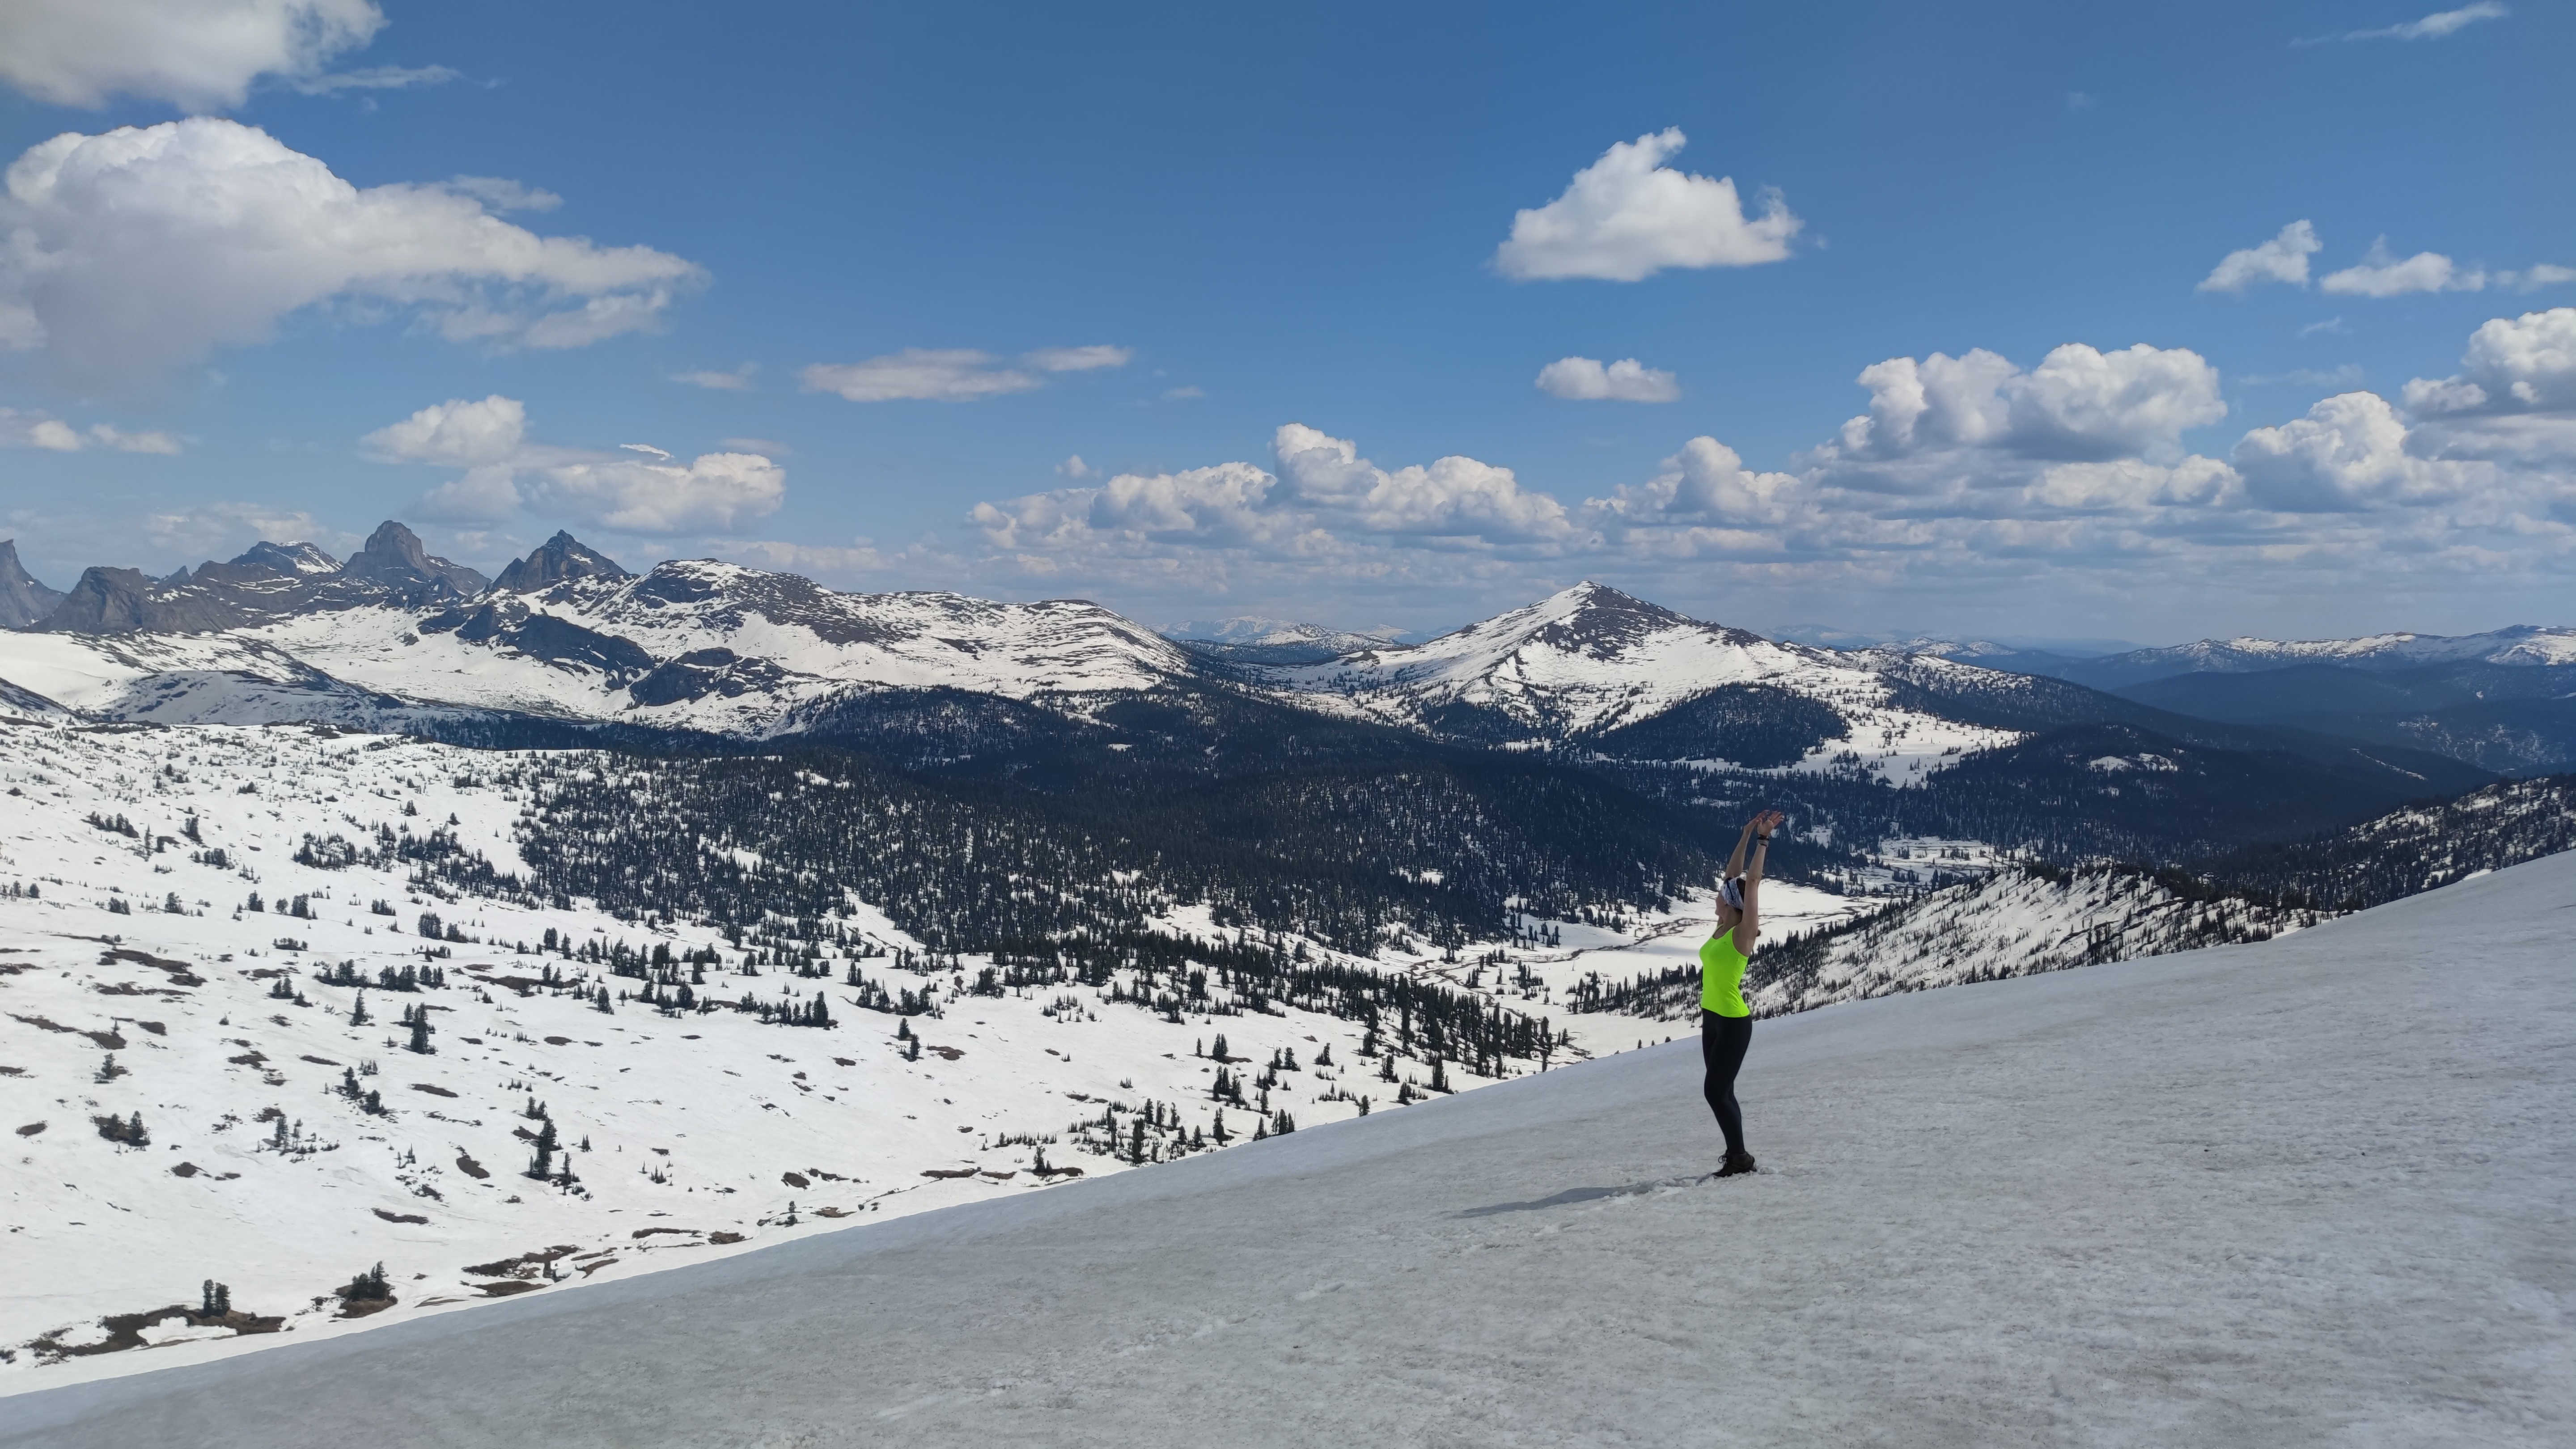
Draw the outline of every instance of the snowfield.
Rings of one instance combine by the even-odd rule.
[[[207,1324],[142,1325],[149,1349],[65,1355],[109,1336],[101,1320],[199,1300],[204,1280],[227,1283],[236,1312],[279,1320],[279,1335],[328,1335],[568,1282],[598,1282],[821,1230],[856,1214],[891,1216],[1125,1170],[1133,1161],[1098,1150],[1154,1120],[1146,1162],[1250,1137],[1262,1113],[1210,1097],[1218,1067],[1249,1080],[1282,1051],[1297,1063],[1250,1103],[1309,1128],[1429,1090],[1427,1061],[1360,1058],[1361,1024],[1293,1009],[1173,1022],[1083,987],[967,995],[981,958],[922,973],[891,964],[922,945],[860,901],[843,924],[871,955],[827,957],[820,977],[759,965],[713,929],[622,922],[581,902],[542,911],[419,887],[399,860],[329,867],[342,852],[445,830],[506,873],[521,869],[512,827],[529,803],[483,779],[506,756],[405,739],[309,728],[0,724],[0,1129],[14,1130],[0,1244],[0,1393],[91,1374],[138,1371],[168,1353],[228,1353],[284,1340]],[[1567,1014],[1559,1002],[1599,954],[1689,928],[1688,908],[1623,928],[1531,921],[1534,939],[1470,963],[1389,948],[1374,964],[1478,992],[1571,1032],[1555,1064],[1648,1040],[1631,1017]],[[587,952],[619,945],[716,960],[693,971],[700,999],[802,1010],[820,995],[837,1025],[827,1030],[771,1025],[741,1011],[662,1013]],[[576,1181],[531,1181],[532,1098],[544,1105]],[[395,1305],[353,1321],[334,1292],[380,1260],[394,1279]],[[859,1008],[850,969],[873,986],[935,997],[941,1014],[906,1018]],[[345,968],[362,983],[436,968],[446,985],[411,992],[322,982]],[[139,1115],[148,1147],[109,1140],[98,1121]],[[1166,921],[1173,935],[1221,936],[1203,907]],[[431,1020],[430,1053],[412,1052],[404,1015],[417,1007]],[[1811,891],[1804,916],[1837,919],[1852,903]],[[1451,1087],[1488,1083],[1449,1063]]]
[[[2561,1445],[2576,1437],[2576,1234],[2570,1231],[2576,971],[2564,946],[2576,854],[2560,854],[2272,941],[1857,1003],[1758,1024],[1741,1088],[1760,1174],[1718,1183],[1694,1046],[1681,1042],[1164,1167],[832,1232],[666,1273],[530,1294],[483,1310],[10,1400],[0,1445],[341,1445],[361,1436],[462,1445],[1216,1444]],[[167,1363],[222,1347],[187,1343],[148,1351]]]

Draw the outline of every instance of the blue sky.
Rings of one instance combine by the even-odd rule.
[[[0,213],[0,527],[57,587],[91,562],[166,569],[291,533],[343,552],[384,516],[487,569],[565,526],[630,563],[711,554],[810,573],[838,587],[1094,597],[1151,622],[1250,614],[1435,629],[1595,576],[1696,614],[1751,625],[2146,639],[2567,623],[2576,589],[2576,19],[2565,5],[1816,6],[731,7],[316,0],[17,0],[0,19],[0,155],[17,158]]]

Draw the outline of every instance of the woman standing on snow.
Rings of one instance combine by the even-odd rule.
[[[1699,951],[1703,970],[1701,1029],[1705,1070],[1704,1095],[1725,1137],[1725,1159],[1715,1176],[1722,1177],[1754,1172],[1755,1160],[1745,1148],[1741,1112],[1732,1086],[1750,1043],[1751,1013],[1741,994],[1741,981],[1758,937],[1758,890],[1772,833],[1785,819],[1781,812],[1765,810],[1747,823],[1721,878],[1715,930]]]

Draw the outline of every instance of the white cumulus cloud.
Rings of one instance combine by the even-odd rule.
[[[1864,369],[1857,380],[1871,390],[1870,411],[1845,423],[1836,446],[1848,458],[1897,458],[1945,448],[1982,448],[2027,457],[2077,460],[2178,454],[2182,430],[2216,422],[2227,414],[2215,369],[2195,352],[2139,344],[2109,353],[2079,343],[2061,345],[2027,373],[1995,353],[1975,348],[1962,357],[1894,358]]]
[[[1535,386],[1554,397],[1571,400],[1611,400],[1651,403],[1671,402],[1680,397],[1680,388],[1673,372],[1646,367],[1634,357],[1604,364],[1600,360],[1571,355],[1544,366],[1535,380]]]
[[[2415,378],[2406,385],[2403,396],[2409,410],[2419,414],[2543,411],[2576,412],[2576,307],[2561,307],[2511,318],[2490,319],[2474,332],[2462,359],[2463,372],[2438,381]]]
[[[2251,429],[2235,448],[2234,461],[2255,503],[2287,512],[2329,512],[2433,501],[2456,493],[2463,482],[2459,469],[2419,458],[2407,451],[2407,428],[2386,400],[2371,392],[2351,392],[2319,400],[2305,416],[2277,426]]]
[[[1715,436],[1691,437],[1646,477],[1571,503],[1500,465],[1461,455],[1390,469],[1368,460],[1353,441],[1298,423],[1277,429],[1269,467],[1244,461],[1109,480],[977,505],[971,518],[988,549],[976,566],[1071,586],[1199,600],[1218,592],[1274,609],[1426,595],[1512,604],[1581,572],[1636,581],[1677,602],[1758,589],[1772,610],[1832,610],[1866,598],[1899,612],[1932,597],[1979,600],[2002,620],[2082,603],[2105,619],[2194,612],[2208,600],[2287,592],[2359,604],[2395,590],[2554,602],[2576,563],[2576,307],[2492,320],[2470,338],[2457,376],[2410,387],[2406,410],[2354,387],[2291,416],[2248,429],[2222,457],[2186,451],[2182,439],[2227,417],[2214,368],[2189,350],[2065,344],[2027,370],[1987,350],[1883,360],[1860,373],[1870,410],[1781,470],[1756,467]]]
[[[443,463],[472,466],[505,462],[519,453],[526,434],[526,412],[522,401],[495,394],[478,401],[455,399],[420,409],[406,419],[367,434],[359,441],[370,454],[391,461]]]
[[[91,136],[70,132],[30,148],[8,170],[0,212],[0,346],[40,351],[60,377],[76,383],[129,383],[222,348],[259,343],[290,313],[333,301],[411,309],[452,340],[544,348],[575,346],[655,325],[674,296],[704,280],[701,270],[683,259],[642,246],[604,247],[582,238],[542,237],[494,216],[480,198],[441,184],[356,187],[262,131],[225,120],[200,118]]]
[[[2259,282],[2277,282],[2304,287],[2309,277],[2308,257],[2322,248],[2311,223],[2303,218],[2284,227],[2276,236],[2258,246],[2229,252],[2199,285],[2196,290],[2239,292]]]
[[[422,516],[449,522],[500,522],[533,508],[634,534],[667,534],[696,531],[729,531],[775,512],[783,503],[786,471],[765,454],[745,450],[702,454],[686,462],[651,444],[621,443],[612,450],[569,448],[530,441],[524,403],[498,394],[479,400],[454,399],[427,407],[360,440],[362,450],[380,461],[427,464],[462,470],[433,488],[416,505]]]
[[[1812,489],[1797,474],[1748,470],[1737,451],[1710,436],[1692,438],[1644,484],[1620,488],[1603,506],[1631,522],[1709,520],[1748,526],[1784,524],[1812,506]]]
[[[766,457],[737,453],[702,454],[689,462],[616,460],[572,463],[542,469],[529,490],[529,502],[612,528],[635,533],[664,534],[710,530],[727,531],[775,512],[784,501],[785,471]]]
[[[1663,269],[1753,265],[1784,260],[1802,223],[1777,194],[1763,194],[1759,216],[1747,217],[1733,180],[1690,174],[1662,165],[1687,142],[1682,130],[1671,128],[1612,145],[1595,163],[1578,172],[1564,192],[1542,207],[1517,211],[1509,238],[1497,250],[1494,264],[1507,276],[1523,280],[1577,278],[1638,281]]]
[[[11,0],[0,8],[0,80],[39,101],[95,109],[115,95],[162,101],[194,112],[242,105],[253,83],[263,76],[314,79],[333,56],[365,45],[387,22],[374,0]]]

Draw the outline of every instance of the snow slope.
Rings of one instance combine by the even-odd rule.
[[[156,634],[84,635],[0,631],[0,681],[91,718],[182,723],[258,724],[282,721],[318,721],[362,728],[398,727],[416,713],[402,700],[349,685],[275,647],[243,636],[220,634]]]
[[[823,1235],[731,1259],[347,1338],[13,1399],[0,1423],[3,1445],[339,1445],[362,1436],[459,1445],[1216,1444],[2559,1445],[2576,1435],[2576,1233],[2569,1232],[2576,976],[2563,945],[2576,854],[2555,856],[2275,941],[1842,1006],[1757,1026],[1742,1086],[1760,1174],[1699,1181],[1717,1153],[1685,1043],[1146,1172]]]
[[[619,921],[579,901],[544,911],[417,888],[399,861],[332,868],[295,859],[309,839],[363,845],[443,830],[513,872],[520,801],[482,778],[504,756],[396,738],[293,727],[57,727],[0,721],[0,1129],[15,1130],[0,1203],[0,1392],[73,1374],[145,1368],[133,1351],[52,1363],[39,1338],[77,1347],[105,1317],[195,1301],[205,1278],[229,1283],[235,1306],[306,1335],[344,1330],[331,1290],[380,1259],[397,1275],[398,1306],[361,1322],[368,1328],[549,1280],[465,1270],[569,1244],[561,1272],[594,1282],[723,1251],[714,1233],[756,1244],[830,1227],[831,1215],[894,1214],[1032,1189],[1039,1160],[1098,1176],[1131,1164],[1101,1150],[1155,1103],[1149,1160],[1212,1147],[1219,1116],[1239,1142],[1259,1114],[1210,1099],[1216,1064],[1196,1054],[1224,1033],[1236,1076],[1251,1078],[1282,1049],[1298,1061],[1253,1101],[1311,1128],[1427,1086],[1427,1061],[1359,1058],[1360,1024],[1292,1009],[1172,1022],[1082,987],[967,995],[979,957],[926,973],[830,951],[819,979],[759,966],[712,929]],[[718,955],[693,988],[701,998],[801,1006],[823,994],[839,1024],[829,1031],[767,1024],[734,1010],[666,1015],[629,996],[645,984],[587,960],[520,949],[552,930],[564,941]],[[1571,924],[1528,978],[1389,951],[1378,967],[1422,974],[1573,1028],[1563,1060],[1640,1040],[1628,1018],[1561,1019],[1543,983],[1572,977],[1584,943],[1626,938]],[[580,1191],[526,1180],[529,1096],[542,1098],[574,1165]],[[891,990],[929,993],[942,1014],[908,1018],[927,1049],[911,1056],[894,1016],[858,1007],[846,971]],[[352,1023],[361,991],[312,979],[345,961],[370,982],[386,970],[443,968],[444,989],[363,992],[371,1022]],[[919,951],[920,944],[861,902],[846,923],[875,951]],[[141,1151],[102,1138],[92,1119],[141,1113],[151,1144]],[[401,1012],[430,1012],[433,1053],[411,1053]],[[374,1115],[337,1091],[350,1072],[391,1111]],[[431,943],[417,933],[425,911],[470,939]],[[1200,907],[1169,923],[1174,934],[1218,935]],[[1451,1063],[1456,1088],[1485,1084]]]

